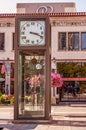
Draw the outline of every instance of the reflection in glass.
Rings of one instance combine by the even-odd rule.
[[[19,54],[19,62],[18,67],[19,65],[18,72],[18,87],[19,91],[18,89],[19,94],[18,95],[19,111],[19,116],[28,117],[28,116],[31,117],[38,117],[36,116],[44,117],[45,115],[45,106],[44,108],[45,104],[45,79],[47,79],[43,76],[45,76],[45,66],[44,68],[45,62],[45,56],[44,52],[39,52],[31,51],[33,52],[24,51],[20,51]]]
[[[66,81],[65,80],[64,85],[61,91],[62,91],[61,100],[64,101],[86,101],[86,81]]]
[[[59,44],[59,50],[66,50],[66,33],[64,32],[59,32],[59,39],[58,37],[59,41],[59,42],[58,46]]]
[[[81,34],[81,38],[82,48],[83,50],[86,49],[86,32],[82,32]]]
[[[71,32],[69,33],[68,34],[68,49],[71,50],[79,50],[79,33],[77,32]]]
[[[58,69],[57,68],[58,72],[59,73],[63,76],[61,77],[68,78],[83,78],[81,77],[85,78],[86,76],[86,63],[84,62],[60,62],[62,63],[57,63]]]
[[[86,62],[60,62],[62,63],[57,63],[57,67],[58,67],[57,69],[58,73],[62,76],[63,80],[63,84],[62,88],[59,89],[61,90],[56,91],[59,93],[59,97],[60,101],[86,101]],[[80,81],[81,80],[83,81]]]
[[[4,36],[5,38],[4,34],[5,33],[0,33],[0,50],[4,50]]]

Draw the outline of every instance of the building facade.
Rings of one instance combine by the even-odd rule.
[[[48,14],[50,18],[51,30],[51,45],[52,51],[51,58],[52,64],[54,61],[54,66],[53,66],[57,73],[60,73],[64,81],[64,86],[62,90],[60,90],[61,92],[61,100],[63,101],[67,101],[71,100],[76,101],[82,101],[86,100],[86,94],[85,96],[86,90],[86,73],[85,75],[86,67],[86,13],[84,13],[76,12],[76,8],[75,3],[37,3],[31,4],[33,3],[27,4],[23,4],[19,3],[18,5],[17,3],[17,13],[36,13],[37,16],[37,13],[41,13],[45,14],[46,13]],[[8,61],[7,59],[9,58],[9,63],[11,64],[10,77],[11,84],[8,86],[13,85],[14,78],[13,73],[14,75],[14,64],[15,60],[14,55],[14,44],[15,22],[15,18],[16,14],[1,14],[0,17],[0,62],[1,66],[0,69],[1,69],[3,61],[7,62]],[[75,87],[72,91],[71,89],[72,92],[68,92],[69,90],[65,88],[67,88],[69,84]],[[52,92],[52,96],[58,96],[58,89],[55,89],[55,93],[53,94]],[[6,73],[0,75],[0,78],[5,78],[6,80]],[[78,83],[80,87],[78,93],[76,87],[74,86]],[[9,82],[5,82],[5,87],[7,83]],[[73,94],[77,93],[76,94],[76,95]]]
[[[17,13],[53,13],[68,12],[76,12],[76,4],[72,2],[70,3],[65,3],[67,2],[63,3],[18,3],[17,6]]]
[[[85,86],[86,82],[86,77],[85,73],[86,67],[86,56],[85,58],[86,52],[86,43],[85,45],[86,37],[86,18],[85,18],[86,13],[68,13],[64,14],[55,14],[56,16],[52,18],[52,17],[50,18],[51,22],[51,35],[52,55],[52,59],[53,61],[53,57],[56,63],[57,73],[60,73],[62,77],[64,82],[63,87],[62,94],[63,92],[62,99],[63,101],[66,100],[84,101],[86,98],[86,90]],[[69,85],[72,86],[73,90],[71,89],[69,93]],[[75,87],[78,86],[76,85],[77,83],[80,88]],[[79,89],[79,92],[77,92],[77,89]]]
[[[4,91],[6,91],[5,89],[7,85],[8,86],[8,90],[9,92],[7,93],[10,93],[8,94],[13,93],[14,79],[14,41],[15,25],[15,17],[14,15],[4,14],[0,14],[0,86],[3,92],[3,90],[4,88]],[[2,71],[3,67],[2,69],[3,62],[6,66],[6,70],[4,67],[5,70]],[[2,87],[3,85],[3,89],[2,89]]]

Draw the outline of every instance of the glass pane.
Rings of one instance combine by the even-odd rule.
[[[79,33],[75,32],[72,33],[71,31],[69,34],[68,32],[68,49],[71,50],[79,50]]]
[[[57,63],[57,70],[59,74],[60,74],[63,79],[63,85],[62,87],[58,89],[57,93],[59,94],[59,100],[62,101],[86,101],[86,78],[85,80],[86,76],[86,62],[60,62],[62,63]],[[80,81],[81,80],[83,81]]]
[[[82,34],[81,32],[81,37],[82,49],[86,49],[86,33],[84,31]]]
[[[64,81],[64,86],[61,90],[61,95],[62,93],[61,97],[61,100],[64,101],[86,101],[86,81],[66,81],[65,83]]]
[[[47,79],[43,76],[45,76],[45,53],[41,51],[42,52],[31,51],[33,52],[27,51],[21,51],[19,52],[19,56],[18,73],[18,96],[19,112],[19,116],[26,117],[44,117],[45,115],[45,81],[46,83],[45,79]]]
[[[61,63],[57,63],[58,69],[57,68],[58,72],[59,73],[61,74],[63,78],[85,78],[86,76],[86,62],[65,62]]]
[[[58,37],[59,41],[59,45],[58,43],[59,47],[59,50],[66,50],[66,33],[64,32],[60,32],[59,35],[59,39]]]
[[[4,33],[0,33],[0,50],[4,50]]]

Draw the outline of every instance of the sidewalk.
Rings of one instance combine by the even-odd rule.
[[[51,112],[53,120],[52,120],[51,124],[14,124],[12,123],[13,117],[13,107],[5,106],[4,107],[0,106],[0,128],[3,128],[3,130],[77,130],[78,127],[78,130],[86,130],[86,104],[78,103],[80,104],[75,104],[71,103],[73,104],[60,105],[54,106],[51,107]]]

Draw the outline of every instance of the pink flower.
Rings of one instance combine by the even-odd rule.
[[[35,75],[29,79],[29,83],[32,85],[36,86],[40,86],[43,82],[43,80],[44,80],[42,75],[38,74],[40,75]]]
[[[4,74],[6,71],[6,66],[4,62],[3,62],[1,70],[1,74]]]
[[[51,76],[51,85],[54,87],[61,87],[63,83],[62,79],[60,75],[61,74],[52,73]]]
[[[61,87],[63,84],[62,78],[61,78],[60,74],[52,73],[51,76],[51,85],[54,87]],[[42,83],[43,85],[44,81],[44,76],[40,74],[39,75],[35,75],[28,80],[31,85],[36,86],[41,86]]]

